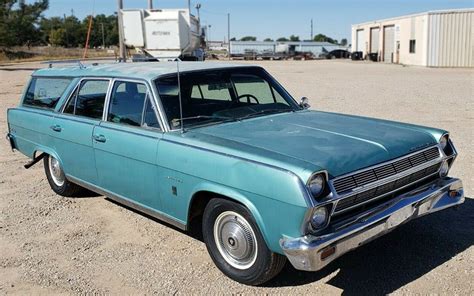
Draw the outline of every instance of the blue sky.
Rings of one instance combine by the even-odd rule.
[[[275,39],[283,36],[287,37],[292,34],[299,35],[301,39],[310,39],[310,20],[313,19],[315,34],[322,33],[336,39],[346,38],[350,39],[350,32],[351,24],[401,15],[431,10],[474,7],[474,0],[328,0],[324,1],[314,0],[295,0],[291,1],[275,0],[241,0],[237,1],[207,0],[191,0],[193,8],[196,3],[202,3],[201,14],[202,25],[211,24],[211,40],[222,40],[227,34],[227,13],[231,13],[231,37],[254,36],[261,40],[267,37]],[[50,0],[50,7],[45,16],[55,16],[70,15],[72,8],[77,17],[82,18],[91,13],[94,6],[94,13],[112,14],[116,9],[117,0],[83,0],[79,1],[65,0]],[[187,6],[187,0],[154,0],[154,8],[181,8]],[[146,8],[147,0],[124,0],[124,8]],[[34,2],[30,0],[26,2]]]

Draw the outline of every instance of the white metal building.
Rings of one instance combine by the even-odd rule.
[[[343,47],[338,45],[327,42],[298,41],[271,41],[267,42],[263,41],[231,41],[230,46],[230,51],[231,55],[241,55],[249,51],[253,52],[257,54],[270,53],[288,53],[289,51],[306,52],[311,52],[314,56],[318,57],[322,54],[327,53],[333,50],[340,49],[347,50],[347,47]]]
[[[383,62],[434,67],[474,67],[474,9],[459,9],[455,10],[431,11],[423,13],[404,16],[352,25],[352,51],[362,51],[365,58],[370,54],[378,54],[378,60]]]

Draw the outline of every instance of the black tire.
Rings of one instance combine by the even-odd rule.
[[[46,155],[43,160],[44,160],[44,167],[46,176],[50,186],[55,193],[62,196],[69,197],[75,197],[86,191],[84,188],[67,180],[63,173],[61,168],[59,167],[61,171],[64,180],[62,184],[55,182],[54,178],[51,172],[52,170],[50,166],[50,157],[53,161],[55,158],[49,155]]]
[[[277,275],[285,265],[286,257],[269,250],[261,233],[253,217],[247,208],[240,204],[227,200],[218,198],[214,198],[209,202],[204,211],[203,218],[203,238],[210,256],[218,268],[227,276],[236,281],[244,284],[253,286],[263,284]],[[227,252],[219,250],[215,237],[215,224],[218,223],[217,219],[223,215],[233,216],[226,213],[236,213],[235,217],[231,218],[243,223],[248,226],[250,226],[256,240],[256,247],[252,248],[257,251],[248,267],[235,268],[228,259],[224,258],[221,252]],[[226,239],[230,245],[234,238],[230,237]],[[224,243],[224,237],[220,248],[225,250]],[[242,217],[246,221],[239,221]],[[239,243],[231,245],[236,245],[239,249]],[[235,241],[240,242],[237,238]]]

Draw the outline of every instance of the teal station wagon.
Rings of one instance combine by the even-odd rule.
[[[75,196],[86,188],[185,230],[202,229],[202,235],[212,260],[223,273],[239,282],[251,285],[263,284],[281,271],[287,259],[298,270],[317,271],[342,255],[414,218],[461,204],[464,200],[463,186],[459,179],[447,177],[457,153],[447,132],[443,130],[370,118],[308,110],[307,99],[297,103],[284,88],[261,67],[215,63],[164,62],[152,63],[112,64],[42,69],[34,72],[19,106],[8,110],[8,139],[12,147],[32,159],[27,168],[44,159],[45,173],[52,189],[61,196]]]

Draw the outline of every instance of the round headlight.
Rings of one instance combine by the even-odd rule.
[[[449,165],[447,161],[443,161],[443,163],[441,165],[439,173],[440,177],[445,177],[448,173],[449,169]]]
[[[325,176],[324,178],[323,174],[317,174],[313,176],[312,176],[311,180],[308,182],[308,186],[311,193],[313,197],[318,197],[324,191],[325,185]]]
[[[445,135],[441,137],[439,141],[439,143],[442,149],[445,150],[446,147],[448,143],[448,135]]]
[[[326,207],[320,207],[316,209],[315,209],[311,218],[311,224],[314,230],[315,229],[319,229],[325,226],[327,221],[328,216],[328,212]]]

